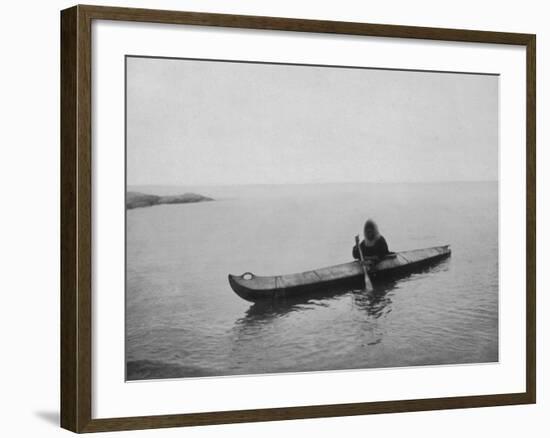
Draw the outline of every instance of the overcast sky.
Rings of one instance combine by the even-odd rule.
[[[129,185],[199,185],[358,182],[493,181],[498,179],[498,76],[280,65],[127,57],[127,177]]]

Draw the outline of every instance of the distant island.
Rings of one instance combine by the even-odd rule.
[[[126,193],[126,208],[131,209],[164,204],[172,204],[195,203],[200,202],[213,201],[213,199],[199,194],[191,193],[186,193],[179,195],[160,196],[131,191]]]

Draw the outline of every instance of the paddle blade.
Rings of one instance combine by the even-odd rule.
[[[368,274],[366,268],[364,268],[364,272],[365,290],[368,292],[370,292],[374,290],[372,283]]]

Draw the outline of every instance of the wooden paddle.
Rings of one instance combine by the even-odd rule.
[[[362,267],[364,275],[365,289],[367,292],[371,292],[373,290],[373,286],[369,276],[368,273],[367,267],[365,261],[360,244],[359,236],[357,234],[355,237],[356,246],[359,254],[360,259],[360,263]]]

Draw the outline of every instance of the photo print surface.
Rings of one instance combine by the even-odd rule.
[[[489,74],[372,69],[343,66],[306,65],[126,56],[126,380],[136,380],[283,373],[496,362],[499,358],[498,327],[499,301],[498,182],[499,76]]]

